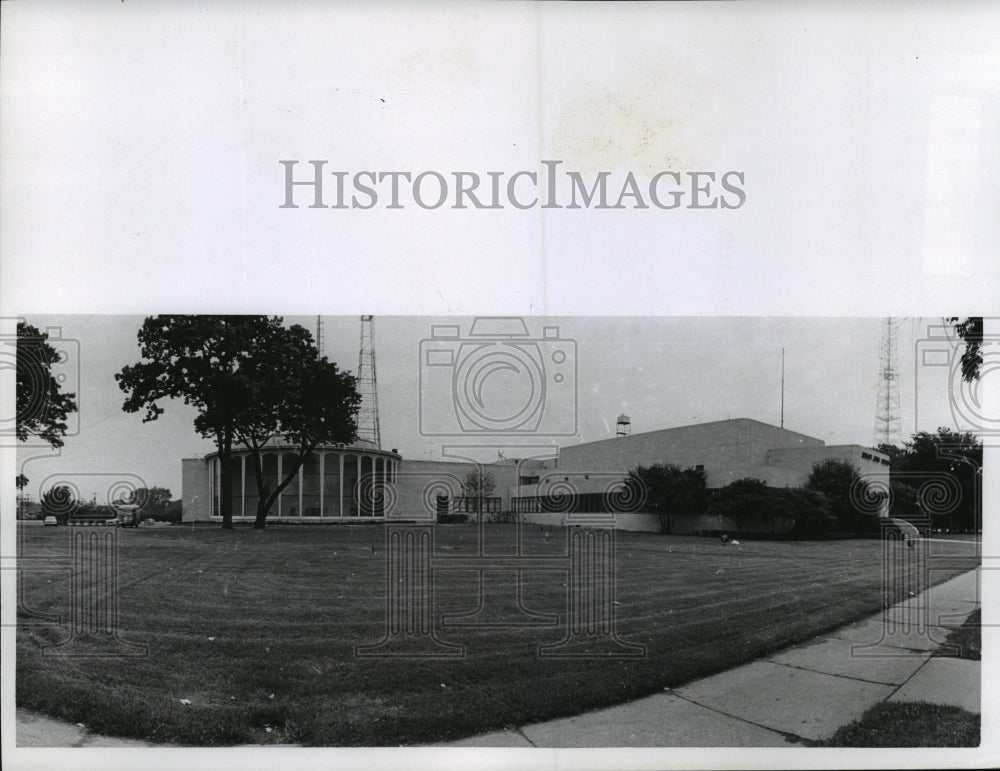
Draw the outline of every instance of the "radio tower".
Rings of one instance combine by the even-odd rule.
[[[324,353],[323,327],[322,316],[317,314],[316,321],[316,345],[319,356],[322,357]]]
[[[381,448],[378,410],[373,321],[372,315],[361,315],[360,349],[357,382],[357,387],[362,399],[357,419],[358,431],[358,438],[372,442],[376,448]]]
[[[881,338],[878,387],[874,436],[874,444],[894,444],[901,435],[900,401],[897,360],[897,351],[893,318],[884,319]]]

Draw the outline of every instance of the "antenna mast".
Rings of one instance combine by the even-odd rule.
[[[323,324],[321,315],[317,315],[316,320],[316,345],[319,356],[322,357],[324,353]]]
[[[901,435],[900,399],[898,378],[897,351],[893,318],[889,317],[883,321],[880,349],[879,374],[874,436],[875,444],[893,444]]]
[[[376,448],[381,448],[378,410],[373,321],[373,315],[361,315],[360,348],[357,381],[358,390],[362,398],[357,420],[358,438],[372,442]]]

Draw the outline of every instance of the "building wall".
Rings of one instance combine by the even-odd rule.
[[[396,482],[394,503],[387,514],[389,518],[408,520],[433,518],[438,513],[445,513],[444,509],[439,508],[438,496],[445,496],[448,500],[447,504],[442,500],[441,506],[447,505],[449,512],[455,499],[463,497],[463,483],[470,472],[477,469],[477,465],[469,462],[404,460],[400,464]],[[502,497],[502,510],[508,510],[510,503],[510,488],[517,484],[517,468],[513,463],[501,464],[485,464],[485,470],[493,476],[495,483],[494,496]]]
[[[190,458],[182,460],[182,522],[205,521],[210,521],[210,504],[209,469],[207,461],[202,458]]]
[[[655,514],[637,512],[635,513],[619,513],[606,520],[587,520],[585,526],[589,528],[611,527],[613,525],[614,529],[633,532],[660,532],[659,519]],[[521,521],[529,527],[535,525],[542,527],[558,527],[571,526],[575,524],[573,518],[558,512],[537,512],[521,514]]]
[[[832,457],[849,461],[864,473],[885,474],[888,470],[888,457],[858,445],[825,446],[822,440],[749,419],[735,419],[614,438],[562,448],[556,460],[485,464],[496,483],[494,496],[501,498],[502,511],[514,510],[513,499],[546,496],[556,487],[584,494],[601,494],[626,477],[628,470],[640,464],[671,463],[684,467],[704,466],[709,488],[719,488],[739,478],[754,477],[773,487],[795,487],[804,484],[815,462]],[[396,454],[397,470],[395,483],[387,491],[385,514],[387,519],[428,520],[453,509],[455,499],[463,497],[463,481],[477,466],[472,462],[403,460]],[[204,458],[182,460],[183,521],[209,521],[212,487],[209,482],[210,463]],[[709,517],[680,517],[673,530],[678,533],[711,530],[735,531],[734,524]],[[658,518],[641,510],[617,514],[621,529],[659,531]],[[308,512],[310,502],[319,495],[317,470],[307,465],[302,472],[302,508]],[[329,517],[338,476],[332,474],[337,450],[327,454],[324,512]],[[555,512],[519,512],[526,522],[559,525],[566,515]],[[292,485],[287,498],[297,505],[300,493]],[[776,533],[787,529],[783,523],[774,523]],[[537,484],[527,484],[523,480],[538,477]],[[771,522],[754,527],[771,529]],[[252,493],[252,480],[248,480],[248,493]],[[347,479],[347,490],[354,479]]]
[[[889,474],[889,459],[887,455],[871,449],[852,444],[850,445],[834,445],[817,448],[810,447],[794,449],[780,448],[772,449],[767,452],[766,461],[768,466],[789,471],[799,479],[793,486],[805,484],[814,464],[830,458],[849,462],[855,466],[862,475],[869,474],[877,476]]]
[[[706,515],[682,515],[675,518],[672,524],[671,533],[680,535],[704,533],[722,532],[738,537],[739,532],[734,521],[730,517]],[[657,514],[645,512],[621,512],[606,520],[581,518],[580,524],[589,528],[613,527],[617,530],[660,533],[660,523]],[[556,512],[536,512],[521,515],[521,521],[528,526],[536,525],[542,527],[572,527],[574,523],[574,516]],[[784,534],[790,532],[794,524],[793,520],[777,518],[772,522],[767,517],[745,523],[743,529],[747,532]]]
[[[795,487],[803,485],[808,475],[808,470],[804,476],[798,469],[785,468],[766,465],[758,465],[756,466],[742,466],[734,468],[722,468],[710,470],[707,474],[707,486],[711,489],[717,489],[739,479],[746,478],[757,479],[772,487]]]
[[[626,436],[561,448],[557,465],[560,470],[603,472],[625,471],[638,465],[669,463],[685,467],[705,466],[709,487],[720,487],[735,479],[753,475],[752,470],[766,465],[768,452],[774,448],[798,449],[806,447],[823,448],[822,440],[748,419],[734,419]],[[772,477],[783,486],[790,477],[776,471]]]

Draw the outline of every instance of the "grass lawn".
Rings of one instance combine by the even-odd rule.
[[[981,716],[956,707],[936,705],[931,703],[883,702],[870,709],[858,720],[838,730],[836,734],[821,745],[831,747],[980,747]],[[954,629],[948,634],[945,645],[935,650],[932,655],[977,660],[981,658],[981,610],[977,609],[961,626]]]
[[[933,655],[951,657],[972,660],[981,660],[981,609],[976,609],[961,626],[951,631],[948,636],[945,645],[935,651]]]
[[[882,608],[881,544],[876,540],[723,544],[714,539],[618,532],[615,610],[619,637],[646,648],[643,658],[539,658],[537,648],[563,639],[567,605],[566,572],[534,570],[522,574],[523,605],[532,612],[559,616],[559,626],[446,626],[439,637],[466,646],[463,658],[357,658],[354,647],[378,642],[385,636],[386,557],[383,525],[330,527],[274,527],[268,530],[173,527],[119,532],[119,625],[121,640],[148,647],[148,655],[128,658],[42,655],[41,648],[68,639],[68,627],[38,618],[37,613],[69,614],[68,570],[25,569],[20,578],[27,611],[18,612],[17,704],[84,724],[96,732],[194,745],[293,742],[319,746],[430,743],[620,703],[723,670],[876,612]],[[487,621],[495,624],[518,619],[513,571],[489,571],[481,584],[477,571],[466,568],[434,572],[435,627],[443,617],[475,611],[482,593]],[[23,528],[20,564],[44,566],[68,557],[70,528]],[[475,556],[479,547],[475,525],[435,527],[434,556]],[[556,529],[551,537],[526,525],[521,552],[564,566],[567,532]],[[970,545],[927,542],[934,554],[961,556],[950,571],[934,571],[934,583],[977,565]],[[489,551],[512,551],[516,527],[498,524],[486,530]],[[66,651],[87,651],[88,640],[76,640]]]
[[[980,716],[956,707],[937,705],[923,702],[903,703],[884,702],[871,708],[857,721],[838,730],[836,734],[821,745],[829,747],[978,747],[980,743]]]

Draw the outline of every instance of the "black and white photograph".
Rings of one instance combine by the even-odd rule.
[[[31,2],[8,0],[0,30],[0,400],[3,762],[7,768],[329,768],[972,768],[996,766],[995,586],[1000,314],[1000,14],[991,4],[593,3]]]

